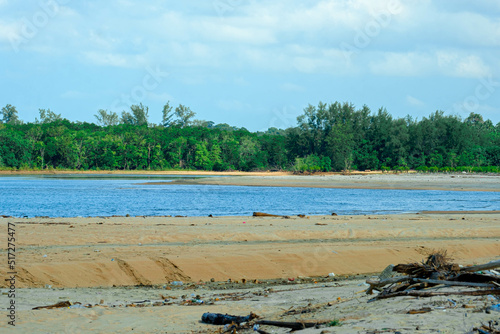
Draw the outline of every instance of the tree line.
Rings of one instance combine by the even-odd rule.
[[[297,119],[297,125],[286,129],[271,128],[264,132],[251,132],[243,128],[195,119],[196,113],[182,104],[174,109],[169,103],[164,105],[161,124],[149,123],[148,107],[141,104],[132,106],[120,115],[106,110],[98,110],[95,123],[71,122],[49,109],[40,109],[35,122],[24,123],[19,117],[15,106],[7,105],[0,110],[0,169],[28,169],[121,170],[157,170],[180,169],[225,171],[230,170],[290,170],[299,172],[369,170],[469,171],[500,172],[500,123],[495,125],[474,112],[465,119],[439,111],[419,120],[409,117],[393,118],[384,107],[373,113],[367,106],[357,109],[353,104],[336,102],[329,104],[320,102],[317,106],[309,105]]]

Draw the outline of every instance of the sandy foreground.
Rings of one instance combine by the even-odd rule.
[[[3,233],[7,234],[7,223],[14,223],[16,231],[16,278],[17,327],[18,332],[59,333],[211,333],[219,327],[199,323],[203,312],[214,312],[247,315],[252,311],[269,320],[340,319],[343,326],[301,331],[305,333],[321,333],[324,329],[336,333],[364,333],[375,330],[389,332],[412,333],[419,327],[421,332],[462,333],[483,322],[500,319],[498,313],[486,314],[483,308],[500,302],[490,297],[438,297],[417,299],[406,297],[366,303],[371,298],[360,291],[367,289],[362,280],[344,280],[345,275],[380,273],[387,265],[420,261],[431,249],[446,249],[458,264],[484,263],[500,257],[500,213],[422,213],[398,215],[348,216],[272,217],[108,217],[86,218],[0,218]],[[36,306],[50,305],[64,300],[101,305],[91,308],[78,309],[30,310]],[[319,307],[304,313],[297,311],[285,314],[289,308],[298,309],[307,305]],[[431,313],[410,315],[407,310],[431,307]],[[7,282],[1,281],[2,294],[8,293]],[[5,263],[0,270],[2,277],[8,277]],[[283,333],[287,330],[267,328],[268,332]],[[0,324],[0,329],[9,327],[5,318]],[[204,300],[200,306],[188,300]],[[173,285],[173,281],[182,281],[182,286]],[[6,250],[2,248],[1,255],[6,260]],[[7,306],[8,300],[5,294],[2,302]]]

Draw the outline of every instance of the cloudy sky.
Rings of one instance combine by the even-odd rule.
[[[411,116],[420,119],[437,110],[466,117],[473,111],[496,123],[500,121],[500,2],[496,0],[317,0],[202,0],[182,1],[158,0],[140,1],[124,0],[108,1],[86,0],[0,0],[0,106],[15,104],[23,121],[34,121],[39,108],[48,108],[73,121],[94,121],[94,115],[100,108],[120,113],[132,104],[142,103],[149,106],[150,122],[160,123],[162,106],[169,100],[173,105],[184,104],[197,113],[197,118],[244,127],[254,131],[273,127],[284,128],[296,125],[296,118],[309,103],[348,101],[361,108],[364,103],[374,112],[383,106],[395,117]]]

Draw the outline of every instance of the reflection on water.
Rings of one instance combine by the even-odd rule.
[[[140,215],[152,216],[169,215],[204,216],[211,214],[229,216],[250,215],[255,211],[286,215],[307,214],[376,214],[447,210],[459,211],[464,210],[500,210],[500,196],[494,192],[464,192],[413,190],[387,190],[263,187],[164,184],[160,185],[146,185],[144,181],[167,181],[187,176],[139,175],[64,175],[36,176],[0,177],[0,214],[4,215],[33,217],[38,216],[63,217],[83,216]]]

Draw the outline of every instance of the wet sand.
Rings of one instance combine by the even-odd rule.
[[[203,178],[191,180],[176,180],[171,183],[176,184],[200,184],[223,185],[254,186],[297,187],[337,188],[364,189],[393,189],[416,190],[435,190],[458,191],[491,191],[496,192],[500,191],[500,175],[480,175],[458,174],[416,174],[418,173],[382,174],[367,173],[363,174],[344,175],[336,174],[310,175],[277,175],[255,176],[250,175],[238,176],[232,176],[221,178]],[[151,182],[148,184],[166,184],[159,182]]]

